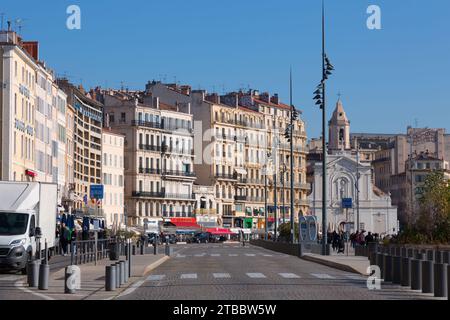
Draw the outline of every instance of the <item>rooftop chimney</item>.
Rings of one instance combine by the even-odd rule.
[[[206,100],[213,103],[218,104],[220,104],[220,97],[217,93],[213,93],[211,94],[206,96],[205,100]]]
[[[278,106],[279,102],[279,97],[277,93],[275,93],[271,98],[270,102],[274,104],[277,104]]]
[[[270,96],[268,92],[265,92],[263,93],[259,96],[260,100],[261,100],[268,103],[270,102]]]

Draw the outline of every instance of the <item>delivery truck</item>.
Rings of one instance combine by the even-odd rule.
[[[30,182],[18,182],[0,181],[0,268],[11,270],[20,270],[25,274],[27,262],[35,258],[38,249],[43,250],[45,242],[51,251],[55,245],[55,240],[57,213],[57,185],[52,183]],[[39,252],[39,257],[43,257],[42,252]]]

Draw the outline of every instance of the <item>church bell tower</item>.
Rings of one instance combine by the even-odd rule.
[[[330,154],[334,151],[343,151],[351,149],[350,138],[350,122],[347,117],[343,107],[340,97],[336,104],[336,107],[333,113],[332,117],[329,122],[329,139],[328,150]]]

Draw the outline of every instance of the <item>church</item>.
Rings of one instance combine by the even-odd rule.
[[[329,128],[329,141],[327,147],[327,209],[328,231],[346,231],[355,232],[359,220],[359,229],[368,232],[377,233],[381,236],[398,234],[397,208],[392,205],[390,195],[385,193],[375,186],[373,182],[373,174],[371,164],[362,160],[357,140],[352,147],[350,136],[350,122],[347,117],[340,97],[331,119],[328,124]],[[310,215],[316,215],[321,234],[322,230],[322,153],[320,139],[313,139],[309,145],[308,166],[307,172],[308,180],[312,185],[311,192],[308,197],[310,204]]]

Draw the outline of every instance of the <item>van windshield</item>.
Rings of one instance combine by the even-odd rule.
[[[13,235],[18,235],[25,234],[27,229],[28,219],[28,214],[14,213],[10,213],[0,212],[0,235],[6,236]]]

